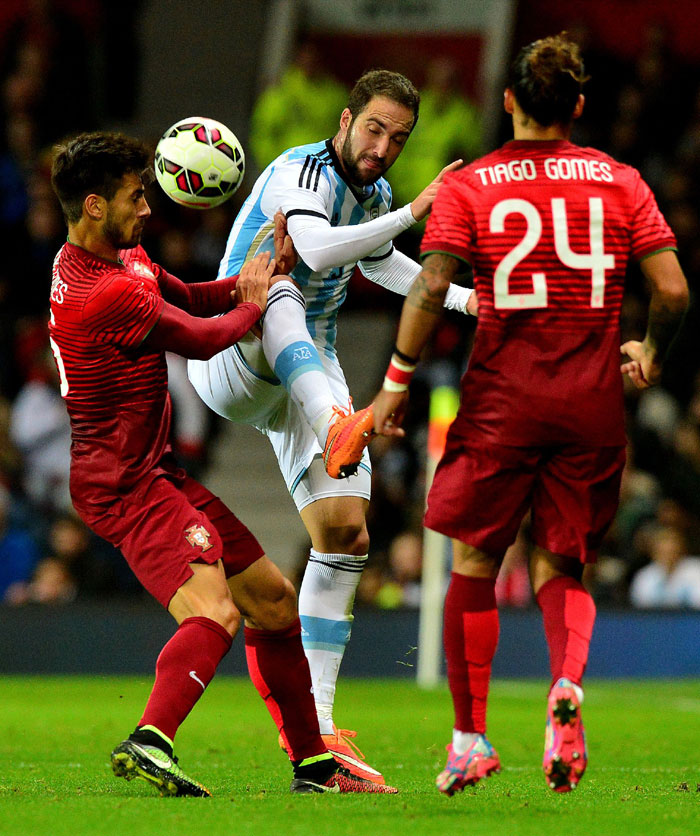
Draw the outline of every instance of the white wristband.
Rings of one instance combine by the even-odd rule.
[[[408,387],[408,383],[400,383],[396,382],[385,376],[383,384],[383,389],[389,392],[396,393],[407,391]]]

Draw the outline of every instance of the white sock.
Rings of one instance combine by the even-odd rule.
[[[330,734],[333,730],[333,706],[337,679],[342,658],[350,636],[353,617],[352,612],[355,594],[367,556],[320,553],[311,548],[310,558],[305,571],[299,595],[299,610],[302,627],[302,639],[310,670],[321,734]]]
[[[318,438],[320,445],[324,447],[335,403],[320,357],[307,328],[305,316],[305,301],[302,293],[291,281],[281,280],[273,286],[268,296],[268,305],[263,319],[262,342],[265,356],[270,366],[302,411]]]
[[[458,755],[462,755],[466,753],[473,744],[481,735],[478,733],[463,732],[453,728],[452,744],[454,752]]]

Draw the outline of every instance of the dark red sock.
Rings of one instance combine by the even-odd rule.
[[[460,731],[486,734],[486,711],[492,660],[496,651],[499,633],[499,621],[495,593],[495,580],[469,577],[453,572],[445,600],[443,641],[446,655],[448,681],[453,700],[455,713],[455,728]]]
[[[326,752],[326,748],[321,737],[312,691],[311,676],[301,640],[301,625],[298,617],[293,624],[283,630],[269,631],[245,627],[244,631],[247,663],[251,678],[287,745],[287,750],[291,760],[298,761]]]
[[[543,614],[544,629],[549,650],[551,675],[553,683],[563,676],[580,686],[585,671],[596,614],[595,604],[591,596],[578,580],[567,576],[558,576],[546,582],[537,593],[536,600]]]
[[[200,697],[214,675],[218,664],[231,647],[232,638],[220,624],[206,617],[191,617],[182,621],[177,631],[164,647],[157,660],[155,682],[139,725],[152,725],[173,741],[177,730]]]

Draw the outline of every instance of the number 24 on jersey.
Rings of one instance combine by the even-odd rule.
[[[529,201],[519,198],[509,198],[501,201],[494,206],[490,214],[489,227],[491,233],[499,234],[505,232],[505,221],[508,216],[517,214],[525,218],[526,228],[523,238],[499,262],[494,275],[494,308],[499,309],[547,308],[547,281],[545,272],[536,272],[532,274],[533,289],[531,293],[510,293],[509,281],[512,272],[537,246],[541,239],[543,224],[539,210]],[[615,256],[604,252],[603,223],[603,200],[593,196],[589,200],[589,253],[574,252],[570,245],[566,202],[564,198],[551,198],[551,208],[556,255],[564,266],[577,270],[589,270],[591,275],[591,291],[590,304],[592,308],[604,307],[605,271],[615,269]]]

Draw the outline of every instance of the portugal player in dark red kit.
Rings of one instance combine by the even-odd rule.
[[[437,323],[446,288],[466,261],[472,266],[478,299],[478,323],[473,350],[462,383],[461,401],[428,497],[425,525],[453,538],[453,571],[445,602],[444,635],[448,679],[456,711],[447,764],[435,783],[448,796],[500,769],[499,757],[486,736],[486,709],[491,665],[498,641],[499,623],[494,587],[501,562],[526,512],[531,511],[533,547],[529,575],[543,617],[551,670],[543,766],[548,786],[561,793],[574,788],[586,769],[587,756],[581,715],[582,683],[595,617],[595,604],[581,582],[584,565],[596,559],[596,551],[616,512],[625,445],[621,368],[639,388],[659,382],[663,359],[687,307],[688,288],[675,253],[675,239],[640,173],[600,152],[570,143],[572,123],[583,111],[584,68],[577,46],[562,35],[539,40],[522,49],[512,65],[503,104],[513,120],[514,141],[444,178],[422,241],[423,269],[404,303],[395,351],[375,407],[375,431],[400,435],[408,385],[419,355]],[[652,292],[645,340],[621,346],[628,359],[620,366],[619,316],[628,259],[638,260]]]
[[[219,499],[190,477],[174,461],[170,440],[171,409],[164,351],[172,351],[189,358],[206,359],[236,342],[258,321],[265,308],[275,263],[264,254],[242,267],[240,275],[216,282],[186,285],[152,262],[139,243],[149,211],[144,188],[150,154],[139,142],[115,133],[82,134],[56,149],[51,177],[68,225],[68,240],[55,258],[51,294],[50,338],[71,423],[71,495],[77,512],[96,533],[120,549],[140,582],[174,617],[179,627],[158,657],[155,682],[137,729],[111,752],[113,771],[126,778],[143,777],[166,795],[210,796],[209,790],[183,772],[173,754],[174,734],[208,685],[244,617],[246,652],[251,677],[284,739],[294,770],[292,792],[397,792],[350,775],[328,752],[319,732],[293,587],[263,552],[256,539]]]

